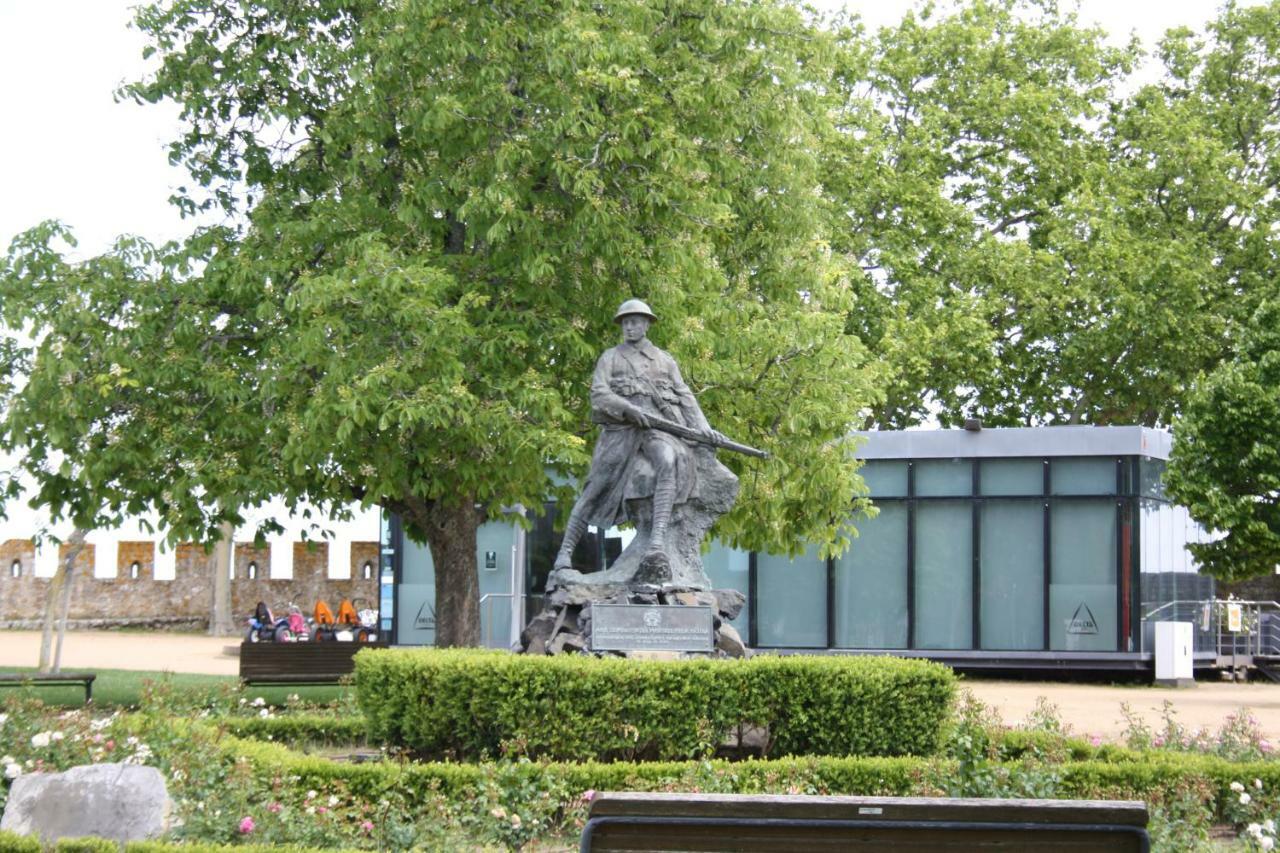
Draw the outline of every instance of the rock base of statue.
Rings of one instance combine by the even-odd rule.
[[[712,607],[715,639],[715,655],[721,657],[747,657],[749,653],[735,629],[728,623],[740,613],[745,603],[743,594],[735,590],[694,589],[666,584],[600,582],[596,580],[603,572],[583,576],[590,580],[557,587],[549,591],[544,608],[527,626],[520,636],[522,653],[535,654],[583,653],[591,650],[591,604],[676,605],[698,605]]]
[[[642,496],[627,500],[627,518],[635,525],[635,537],[607,570],[585,574],[571,569],[554,570],[548,578],[545,609],[531,620],[521,636],[522,652],[535,654],[583,653],[591,650],[590,604],[699,605],[712,607],[716,656],[746,657],[748,651],[729,621],[737,617],[746,599],[735,590],[714,590],[702,566],[701,545],[715,520],[731,509],[740,487],[736,476],[717,460],[713,449],[701,447],[694,449],[695,481],[688,500],[674,506],[662,547],[654,547],[652,532],[652,473],[646,464],[636,465],[628,492]]]
[[[697,448],[693,455],[696,468],[696,484],[688,500],[674,507],[658,560],[651,552],[652,532],[652,485],[647,467],[641,471],[633,487],[634,492],[648,496],[627,500],[627,517],[635,526],[636,536],[607,570],[585,574],[569,568],[552,572],[547,588],[572,586],[576,584],[636,584],[694,590],[709,590],[713,585],[704,570],[701,557],[701,545],[715,520],[732,508],[739,489],[738,478],[715,458],[714,451],[708,448]]]

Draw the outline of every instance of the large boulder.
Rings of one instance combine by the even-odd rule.
[[[171,805],[163,775],[154,767],[119,764],[98,764],[75,767],[63,773],[34,773],[21,776],[13,781],[0,825],[0,829],[24,835],[36,835],[48,844],[60,838],[93,836],[123,842],[159,837],[168,828]]]

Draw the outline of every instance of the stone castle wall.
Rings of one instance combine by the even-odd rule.
[[[70,621],[115,623],[119,620],[140,624],[155,624],[157,620],[206,628],[212,599],[211,570],[212,555],[193,543],[178,545],[174,580],[154,579],[154,543],[121,541],[118,545],[117,577],[97,579],[91,575],[96,546],[89,544],[78,556],[68,617]],[[326,601],[335,612],[341,599],[362,600],[357,606],[378,607],[378,542],[352,542],[350,579],[327,578],[328,543],[293,543],[293,578],[270,579],[270,547],[254,548],[252,542],[235,543],[235,577],[232,581],[232,607],[237,624],[244,622],[259,601],[265,601],[279,616],[286,612],[289,603],[295,603],[309,616],[317,600]],[[18,623],[41,619],[50,579],[34,576],[35,551],[31,540],[11,539],[0,544],[0,622]],[[16,559],[21,565],[21,576],[13,578],[11,568]],[[256,578],[249,579],[249,563],[257,562]],[[369,579],[362,577],[366,562],[374,567]],[[131,577],[133,562],[138,562],[138,578]]]

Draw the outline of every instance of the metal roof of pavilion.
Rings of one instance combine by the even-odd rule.
[[[871,459],[1096,456],[1102,455],[1141,456],[1167,460],[1171,446],[1171,435],[1168,431],[1138,426],[1045,426],[1021,428],[944,429],[883,431],[860,431],[855,434],[866,439],[856,452],[858,458]]]

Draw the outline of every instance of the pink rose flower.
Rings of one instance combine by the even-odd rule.
[[[360,828],[364,833],[369,834],[373,831],[374,825],[371,821],[365,820],[360,824]]]
[[[244,816],[239,824],[239,831],[243,834],[251,834],[255,828],[255,824],[251,816]]]
[[[267,810],[272,813],[279,813],[282,809],[282,805],[277,802],[273,802],[267,806]]]

